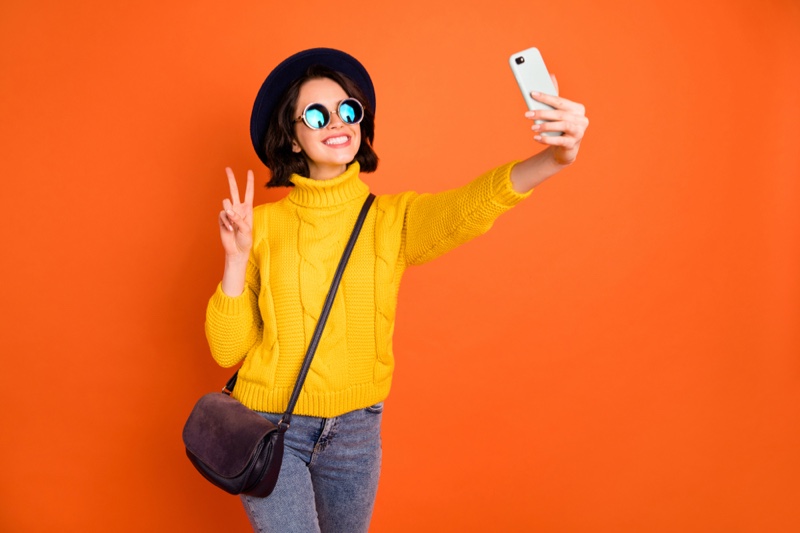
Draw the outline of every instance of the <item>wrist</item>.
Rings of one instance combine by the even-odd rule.
[[[226,254],[225,259],[225,265],[226,271],[228,268],[245,270],[249,259],[249,253],[245,254]]]
[[[237,256],[226,256],[223,276],[221,284],[223,292],[229,296],[236,297],[242,294],[244,289],[248,257],[243,259]]]
[[[572,164],[575,160],[576,150],[568,149],[561,147],[551,146],[547,148],[550,152],[550,157],[552,164],[560,170]]]

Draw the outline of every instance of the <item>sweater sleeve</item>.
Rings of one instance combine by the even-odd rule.
[[[522,194],[513,190],[509,174],[516,162],[512,162],[485,173],[470,183],[460,188],[435,194],[424,194],[417,196],[411,200],[407,209],[406,222],[406,243],[405,256],[407,264],[414,265],[425,263],[488,231],[497,217],[531,194],[531,190]]]
[[[243,360],[249,351],[257,344],[263,333],[263,325],[258,306],[258,298],[260,283],[258,268],[252,258],[248,263],[244,290],[242,294],[236,297],[232,297],[224,293],[220,283],[209,301],[206,313],[205,332],[213,358],[221,367],[231,367]]]

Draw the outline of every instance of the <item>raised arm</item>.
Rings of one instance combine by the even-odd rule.
[[[205,327],[207,338],[212,355],[219,364],[226,367],[231,366],[242,360],[262,335],[263,329],[257,301],[260,284],[258,268],[251,258],[253,217],[253,172],[248,170],[246,190],[243,203],[241,202],[238,188],[232,169],[226,169],[231,197],[223,200],[223,209],[218,216],[221,240],[225,254],[225,267],[222,281],[208,303]]]

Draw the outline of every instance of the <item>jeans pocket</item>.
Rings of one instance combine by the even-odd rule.
[[[375,414],[380,414],[383,412],[383,408],[384,406],[383,402],[379,402],[379,403],[373,405],[366,408],[365,409],[367,412]]]

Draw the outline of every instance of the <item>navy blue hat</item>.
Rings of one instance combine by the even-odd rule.
[[[262,162],[266,164],[265,139],[271,116],[280,99],[292,83],[304,74],[311,65],[322,65],[343,74],[355,82],[367,98],[373,112],[375,111],[375,90],[369,74],[360,62],[345,52],[328,48],[315,48],[299,52],[286,59],[273,69],[262,85],[256,97],[251,116],[251,139],[255,150]]]

